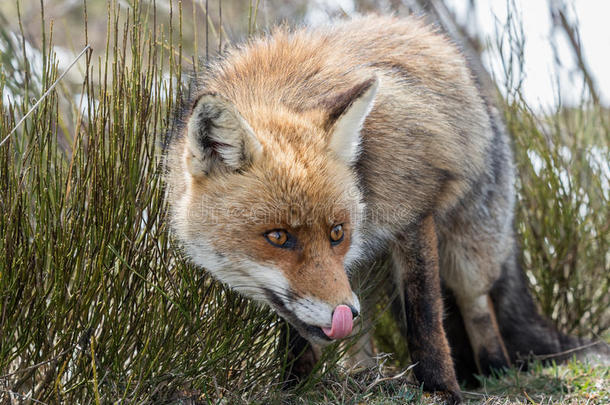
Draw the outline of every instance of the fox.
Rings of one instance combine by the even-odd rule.
[[[415,376],[426,390],[446,393],[451,404],[463,400],[458,382],[475,373],[486,375],[515,364],[527,354],[544,355],[564,352],[582,343],[580,339],[559,332],[537,309],[519,260],[519,248],[514,226],[515,170],[510,140],[497,107],[483,92],[459,47],[444,34],[418,17],[367,15],[315,28],[282,26],[227,51],[204,67],[170,130],[165,154],[167,194],[172,230],[190,260],[233,289],[272,308],[297,332],[289,347],[297,358],[291,374],[300,379],[317,359],[318,348],[353,335],[368,310],[349,284],[353,273],[370,269],[375,258],[386,257],[392,267],[388,280],[396,294],[391,307],[409,349]],[[366,343],[357,355],[370,359],[371,349]]]

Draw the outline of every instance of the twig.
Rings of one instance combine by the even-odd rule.
[[[0,143],[0,147],[4,144],[19,127],[28,117],[39,105],[50,93],[63,78],[71,69],[82,56],[87,51],[91,48],[88,43],[86,46],[79,54],[71,63],[68,67],[60,76],[49,88],[34,105],[21,119],[16,125],[13,129]]]
[[[23,373],[29,370],[32,370],[37,368],[41,366],[52,362],[57,360],[62,356],[70,351],[74,348],[74,344],[67,349],[61,352],[53,358],[22,369],[18,370],[14,372],[2,375],[0,375],[0,380],[3,380],[15,375]]]
[[[467,391],[461,390],[462,394],[469,395],[477,397],[488,397],[488,395],[486,394],[469,391]]]
[[[40,401],[27,395],[12,391],[8,390],[0,389],[0,392],[4,392],[9,394],[12,395],[17,396],[25,400],[27,400],[35,402],[35,403],[47,405],[47,403]]]
[[[525,390],[523,390],[523,393],[524,395],[531,404],[536,405],[538,404],[529,396]]]
[[[590,71],[583,54],[583,48],[580,40],[580,36],[577,25],[573,26],[566,16],[565,4],[562,1],[560,6],[557,2],[551,2],[551,16],[555,27],[560,27],[564,32],[569,42],[578,66],[582,74],[594,104],[599,105],[600,99],[595,81]]]
[[[401,372],[400,373],[393,376],[387,377],[378,377],[370,384],[366,387],[365,392],[367,392],[380,383],[385,381],[396,380],[401,378],[408,372],[414,368],[417,364],[417,363],[411,365]]]
[[[209,39],[208,41],[209,33],[209,15],[208,0],[206,0],[205,3],[206,24],[205,26],[206,28],[206,37],[205,35],[206,41],[206,63],[208,62],[209,58]]]
[[[218,4],[219,10],[219,46],[218,53],[221,54],[222,52],[222,0],[219,0]]]
[[[571,353],[578,352],[585,349],[595,346],[600,345],[607,345],[604,341],[596,341],[595,342],[591,342],[587,344],[579,346],[560,352],[550,354],[546,355],[533,355],[532,357],[537,360],[544,360],[552,358],[560,357]]]

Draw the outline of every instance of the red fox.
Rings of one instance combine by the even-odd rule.
[[[519,360],[519,354],[545,354],[559,352],[577,344],[579,340],[557,332],[538,314],[519,264],[512,218],[515,200],[513,160],[509,140],[495,107],[482,96],[463,56],[451,41],[418,19],[370,16],[337,23],[326,28],[290,30],[284,27],[235,49],[209,65],[171,133],[166,155],[168,192],[173,230],[192,260],[229,286],[274,308],[306,341],[293,342],[294,346],[321,345],[349,336],[363,308],[350,286],[349,274],[382,254],[391,260],[394,288],[399,292],[393,307],[408,344],[416,376],[426,389],[448,392],[453,403],[461,400],[458,378],[473,372],[487,374]],[[451,309],[444,311],[443,288]]]

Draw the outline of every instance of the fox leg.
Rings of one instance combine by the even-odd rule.
[[[464,226],[462,235],[455,235],[447,236],[443,241],[441,249],[442,255],[442,274],[444,283],[454,293],[474,355],[476,365],[479,372],[484,375],[489,375],[493,369],[502,369],[510,366],[509,358],[498,324],[494,307],[489,295],[490,289],[500,276],[502,266],[498,262],[498,254],[494,254],[494,244],[487,240],[480,241],[470,235],[476,231]]]
[[[590,346],[591,342],[577,337],[564,334],[558,331],[547,318],[540,314],[527,285],[527,280],[518,259],[517,247],[515,253],[506,259],[502,266],[502,274],[491,290],[490,295],[496,310],[496,315],[501,333],[512,362],[523,369],[527,369],[527,360],[530,354],[539,355],[546,355],[557,353],[558,355],[548,357],[554,361],[561,361],[570,358],[576,354],[585,356],[599,354],[603,356],[605,347],[607,357],[609,351],[603,343],[596,347]],[[578,346],[586,347],[586,350],[574,351]],[[563,356],[558,354],[564,352]]]
[[[469,210],[457,214],[439,225],[441,269],[441,274],[444,284],[452,291],[461,314],[463,321],[474,355],[474,359],[479,373],[489,375],[493,369],[502,369],[510,366],[509,358],[496,316],[496,312],[489,293],[502,274],[502,262],[512,251],[514,240],[510,221],[504,220],[497,202],[491,201],[489,207],[476,202],[468,206]],[[495,216],[481,214],[481,212],[496,212]]]
[[[443,327],[443,310],[438,259],[438,246],[433,216],[429,215],[424,219],[419,227],[407,235],[400,235],[391,247],[394,274],[399,292],[399,296],[395,303],[395,312],[398,312],[399,321],[406,335],[408,345],[412,360],[417,365],[413,368],[415,375],[427,391],[448,391],[451,402],[460,402],[461,398],[448,343]]]
[[[452,291],[445,284],[442,289],[444,313],[443,326],[450,346],[456,372],[456,376],[461,386],[471,387],[475,387],[479,386],[479,382],[475,376],[479,373],[475,362],[475,358],[468,335],[465,329],[464,321],[454,295]]]
[[[488,293],[470,298],[458,298],[458,302],[470,342],[475,354],[475,362],[480,373],[484,375],[489,375],[493,369],[498,370],[510,366],[509,356],[500,333],[495,313],[492,302]]]

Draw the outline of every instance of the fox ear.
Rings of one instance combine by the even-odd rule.
[[[359,154],[361,137],[360,132],[366,118],[370,112],[373,106],[378,87],[378,79],[376,76],[361,83],[325,102],[325,104],[329,111],[328,114],[327,127],[331,133],[329,144],[329,149],[338,157],[348,165],[355,163]]]
[[[221,96],[212,93],[202,95],[195,103],[187,125],[187,138],[185,144],[185,157],[187,168],[193,176],[207,175],[215,171],[229,170],[234,171],[242,169],[254,160],[261,152],[262,146],[255,136],[252,129],[230,101]]]

